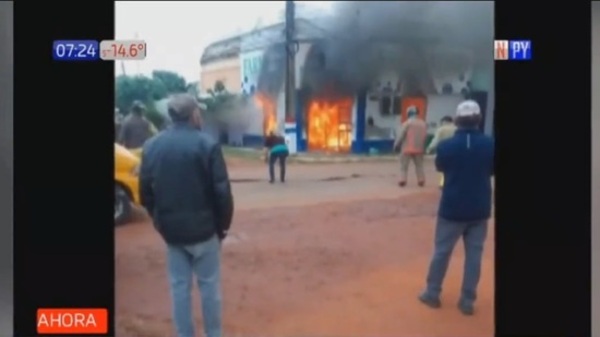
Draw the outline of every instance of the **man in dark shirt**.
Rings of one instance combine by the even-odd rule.
[[[195,337],[192,314],[191,295],[193,274],[196,274],[197,280],[201,295],[205,336],[210,337],[222,337],[222,325],[220,275],[220,243],[226,236],[231,224],[234,207],[232,193],[225,162],[219,145],[208,135],[199,130],[201,119],[197,101],[191,96],[186,94],[180,94],[172,97],[167,109],[174,125],[147,141],[143,148],[140,175],[140,190],[141,202],[153,218],[154,225],[166,243],[169,276],[173,303],[173,319],[178,337]]]
[[[152,136],[152,127],[150,123],[143,115],[146,109],[142,102],[135,101],[131,109],[131,113],[125,119],[120,127],[119,134],[118,143],[129,149],[134,149],[141,148],[146,140]]]
[[[468,100],[458,105],[456,123],[457,129],[452,137],[439,144],[437,149],[436,168],[445,176],[435,233],[435,250],[429,268],[426,291],[418,298],[425,304],[433,308],[438,308],[441,304],[439,297],[442,289],[442,285],[454,247],[461,236],[464,242],[465,254],[464,272],[461,295],[458,305],[461,312],[466,315],[473,315],[477,287],[480,278],[482,254],[492,207],[492,177],[494,173],[494,142],[492,138],[483,134],[478,130],[481,119],[480,108],[476,101]]]
[[[265,160],[268,162],[269,168],[270,183],[274,183],[275,179],[274,168],[276,162],[279,162],[280,172],[280,181],[285,183],[286,165],[286,160],[289,155],[289,151],[285,141],[285,138],[276,134],[274,131],[271,131],[265,139]]]

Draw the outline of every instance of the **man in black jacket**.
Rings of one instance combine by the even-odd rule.
[[[140,174],[140,190],[141,202],[153,218],[155,227],[167,244],[168,266],[173,305],[173,318],[178,337],[194,337],[191,299],[192,275],[196,275],[201,294],[205,336],[210,337],[222,337],[220,274],[220,242],[225,238],[230,227],[233,211],[233,199],[225,162],[219,145],[208,135],[200,131],[200,110],[197,102],[191,95],[181,94],[173,97],[169,103],[168,109],[173,125],[144,144]]]

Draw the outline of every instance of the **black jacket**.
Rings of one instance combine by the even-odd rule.
[[[191,244],[204,241],[216,234],[223,240],[230,226],[233,213],[233,199],[225,162],[219,145],[207,135],[189,125],[175,125],[151,139],[144,145],[140,173],[140,196],[142,204],[152,216],[156,228],[168,244]]]
[[[119,137],[118,142],[124,146],[129,149],[136,149],[142,147],[146,140],[152,136],[151,125],[149,121],[140,116],[130,114],[123,122],[119,129]]]

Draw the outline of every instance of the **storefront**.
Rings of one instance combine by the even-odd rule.
[[[282,62],[280,56],[273,55],[279,48],[255,49],[242,52],[240,58],[242,92],[250,99],[255,108],[248,111],[250,121],[244,136],[244,146],[260,146],[266,134],[273,129],[288,135],[288,140],[298,152],[355,153],[384,153],[392,151],[393,142],[399,125],[406,119],[406,110],[413,105],[418,108],[421,118],[427,122],[430,137],[434,134],[441,118],[447,115],[453,116],[457,105],[467,97],[474,99],[480,103],[484,117],[483,127],[486,133],[493,133],[493,80],[493,62],[475,67],[468,57],[454,55],[446,50],[435,53],[438,58],[459,57],[465,60],[457,63],[457,71],[443,71],[436,68],[435,58],[431,58],[431,68],[421,81],[423,95],[410,95],[406,93],[407,81],[402,74],[393,69],[383,72],[370,89],[350,95],[342,95],[332,90],[329,94],[309,92],[302,80],[303,69],[311,59],[312,43],[302,43],[296,57],[296,84],[295,111],[285,113],[284,72],[268,73],[263,67],[282,68],[272,66],[272,62]],[[265,57],[274,60],[265,62]]]

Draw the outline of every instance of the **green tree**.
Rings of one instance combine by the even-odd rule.
[[[235,118],[237,113],[239,113],[241,102],[238,96],[227,91],[223,82],[221,81],[216,81],[212,89],[207,90],[208,96],[198,100],[207,106],[204,117],[208,120],[216,121],[221,123],[225,123]]]
[[[155,101],[165,98],[168,94],[167,89],[164,83],[142,75],[132,76],[121,75],[116,78],[115,93],[115,104],[121,113],[128,114],[133,102],[138,100],[144,103],[147,109],[146,117],[159,129],[165,121],[160,113],[156,111],[154,104]]]
[[[168,117],[160,113],[155,106],[155,102],[166,98],[171,94],[188,92],[197,97],[199,93],[194,93],[192,89],[197,88],[197,84],[193,83],[187,84],[183,77],[174,72],[162,70],[157,70],[152,72],[151,77],[141,75],[131,76],[121,75],[116,78],[115,95],[115,106],[124,114],[128,114],[133,102],[137,100],[142,101],[146,106],[147,111],[146,116],[157,128],[161,128]]]
[[[197,82],[191,82],[186,85],[186,92],[192,95],[197,98],[200,96],[199,83]]]
[[[223,82],[219,80],[217,81],[216,81],[213,87],[213,89],[214,93],[219,94],[225,93],[227,91],[225,86]]]
[[[116,106],[122,113],[127,114],[129,111],[133,102],[137,100],[141,101],[147,104],[160,99],[167,97],[167,89],[163,82],[154,80],[148,77],[140,75],[136,76],[131,76],[121,75],[116,78],[115,93]]]
[[[165,86],[169,94],[179,93],[183,93],[187,92],[186,82],[183,77],[174,72],[163,70],[156,70],[152,72],[152,78],[153,80],[162,82]]]

